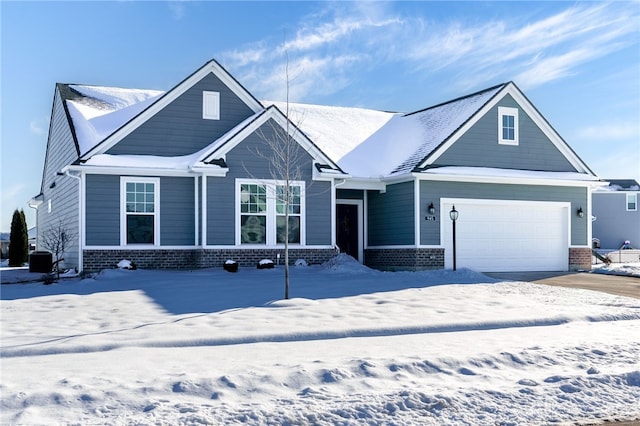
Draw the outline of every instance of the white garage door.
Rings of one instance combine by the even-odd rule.
[[[523,202],[499,200],[475,200],[461,199],[457,200],[442,200],[442,233],[445,250],[445,268],[452,268],[453,264],[452,245],[452,222],[448,216],[453,204],[459,212],[459,217],[456,223],[456,235],[457,267],[486,272],[513,271],[563,271],[568,269],[568,219],[569,203],[541,202]]]

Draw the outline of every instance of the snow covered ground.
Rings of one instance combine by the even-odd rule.
[[[330,265],[293,268],[290,300],[283,300],[283,269],[242,269],[236,274],[219,269],[188,271],[109,270],[89,279],[67,279],[48,287],[38,283],[1,286],[1,424],[388,424],[554,424],[640,418],[640,300],[587,291],[516,282],[498,282],[469,270],[392,273],[372,271],[343,257]]]

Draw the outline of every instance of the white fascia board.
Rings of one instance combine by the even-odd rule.
[[[79,172],[89,174],[121,175],[140,176],[160,176],[183,177],[192,177],[196,174],[202,174],[191,170],[160,169],[158,168],[141,168],[119,167],[93,166],[72,165],[63,167],[62,172]],[[220,172],[226,173],[226,169],[220,169]],[[206,174],[212,175],[213,170]]]
[[[339,183],[335,186],[338,189],[373,190],[378,190],[382,191],[386,190],[387,185],[400,183],[414,181],[419,174],[406,173],[401,175],[382,177],[373,177],[369,178],[355,177],[350,176],[350,175],[336,176],[337,179],[346,179],[344,183]]]
[[[379,179],[352,178],[348,178],[342,183],[338,182],[336,185],[336,189],[342,189],[365,190],[378,190],[382,191],[386,189],[386,184]],[[338,178],[344,178],[343,176]]]
[[[579,172],[587,173],[592,176],[596,176],[551,126],[547,121],[511,81],[506,86],[493,96],[491,100],[479,110],[441,146],[430,155],[427,160],[417,166],[423,168],[434,163],[442,155],[461,137],[485,115],[503,99],[506,94],[511,95],[522,109],[535,123],[570,163]]]
[[[38,194],[38,195],[33,197],[29,199],[28,203],[29,207],[36,209],[44,202],[44,198],[42,194]]]
[[[593,181],[570,180],[564,179],[549,179],[522,177],[504,176],[468,176],[440,174],[413,173],[421,181],[440,181],[455,182],[478,183],[504,184],[525,185],[552,186],[585,187],[590,187],[599,186],[601,182]]]
[[[111,148],[141,125],[192,87],[210,73],[213,73],[219,79],[256,113],[265,108],[214,60],[211,60],[197,71],[162,96],[153,104],[118,129],[113,133],[82,156],[81,159],[87,159],[94,155],[104,153]]]
[[[201,165],[195,165],[189,168],[195,174],[204,176],[217,177],[226,177],[229,170],[228,168],[223,168],[215,166],[205,165],[199,166]]]

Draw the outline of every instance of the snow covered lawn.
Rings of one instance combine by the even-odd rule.
[[[293,268],[290,300],[283,300],[283,269],[262,270],[243,268],[235,274],[216,269],[187,272],[107,270],[92,279],[71,279],[49,286],[30,284],[2,285],[1,318],[1,419],[2,424],[235,424],[531,424],[640,418],[640,300],[606,294],[525,283],[497,282],[468,270],[409,273],[384,273],[370,270],[343,258],[331,265]]]

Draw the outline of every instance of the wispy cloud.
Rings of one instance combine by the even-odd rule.
[[[369,61],[373,53],[371,48],[363,48],[363,43],[366,38],[374,38],[381,28],[397,26],[401,20],[392,16],[384,16],[374,11],[377,6],[365,7],[361,4],[349,4],[347,9],[331,7],[331,16],[327,17],[327,11],[302,18],[293,36],[289,38],[285,30],[281,40],[261,40],[242,48],[223,53],[222,58],[225,65],[237,73],[242,81],[253,87],[260,87],[260,96],[271,99],[283,99],[286,88],[286,77],[285,68],[288,68],[290,99],[301,100],[311,94],[318,96],[334,93],[347,85],[350,80],[358,76],[351,71],[358,65]]]
[[[186,0],[170,0],[167,2],[169,10],[171,14],[174,19],[179,20],[184,17],[186,12],[185,3]]]
[[[614,140],[620,140],[625,139],[638,141],[638,150],[640,153],[640,122],[620,122],[618,123],[611,123],[587,126],[580,129],[576,136],[578,138],[592,141],[596,141],[605,143]]]
[[[498,81],[515,80],[521,88],[528,89],[581,72],[581,67],[590,62],[616,52],[638,42],[640,11],[630,3],[588,3],[569,7],[549,15],[536,18],[511,14],[507,17],[481,22],[464,18],[442,22],[428,16],[429,7],[425,7],[425,14],[407,16],[397,11],[394,3],[365,2],[341,4],[329,3],[324,9],[297,22],[293,37],[280,40],[266,39],[223,54],[222,59],[229,68],[251,87],[259,87],[263,96],[282,98],[284,84],[283,69],[288,57],[290,71],[295,78],[291,85],[295,99],[301,100],[339,91],[363,73],[377,66],[400,64],[423,76],[439,74],[450,81],[442,82],[461,90],[476,88]]]
[[[43,117],[30,120],[30,131],[34,134],[40,136],[46,135],[48,130],[49,124],[49,118],[45,116]]]

